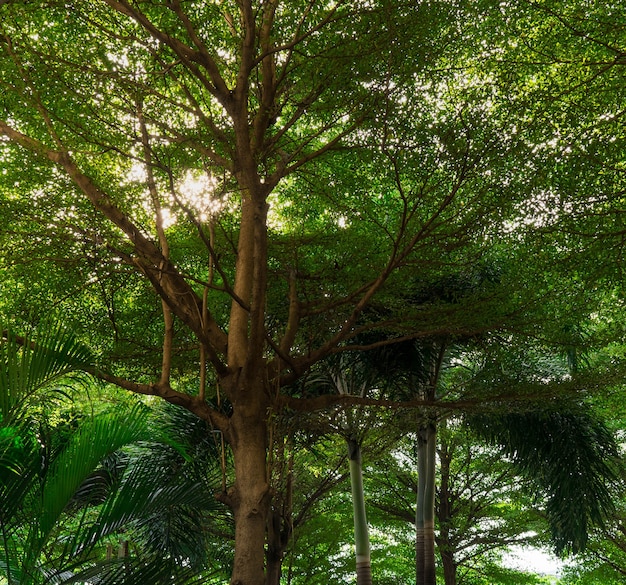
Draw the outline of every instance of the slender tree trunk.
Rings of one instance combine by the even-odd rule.
[[[436,585],[434,520],[435,516],[435,466],[436,444],[436,428],[434,424],[430,424],[419,430],[418,445],[418,488],[416,512],[416,585]]]
[[[288,536],[283,524],[284,520],[280,510],[273,507],[269,513],[267,532],[266,571],[266,585],[280,585],[280,581],[282,573],[282,564],[285,552],[288,542]]]
[[[288,542],[284,542],[282,534],[285,531],[281,531],[281,534],[268,535],[266,555],[266,585],[281,585],[283,563],[285,556]],[[283,520],[271,516],[270,521],[276,523],[276,519],[280,524]]]
[[[439,532],[437,540],[437,545],[439,550],[444,576],[444,581],[445,585],[456,585],[456,575],[457,567],[455,559],[455,549],[450,539],[450,531],[452,512],[450,494],[450,468],[452,457],[451,447],[448,441],[443,439],[439,441],[439,462],[440,470],[439,503],[437,511],[437,518],[439,525]]]
[[[282,573],[282,556],[278,555],[272,551],[268,551],[267,558],[267,566],[266,585],[280,585],[280,581]]]
[[[445,585],[456,585],[457,581],[456,576],[457,566],[452,551],[448,550],[440,550],[441,557],[444,576],[444,581]]]
[[[285,481],[281,483],[281,498],[273,491],[273,500],[268,523],[266,561],[267,585],[280,585],[282,574],[282,565],[291,537],[293,529],[293,477],[294,451],[289,444],[289,455],[285,451],[285,442],[281,442],[278,452],[279,463],[282,467],[279,477]]]
[[[372,580],[369,534],[366,515],[362,474],[361,453],[359,443],[352,438],[348,440],[348,448],[352,494],[354,517],[357,585],[372,585]]]

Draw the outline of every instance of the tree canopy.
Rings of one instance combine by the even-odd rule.
[[[626,19],[620,7],[547,2],[337,0],[118,1],[34,3],[12,0],[0,3],[0,250],[0,311],[20,326],[56,312],[94,347],[94,376],[135,393],[160,397],[194,413],[219,431],[233,453],[234,479],[218,497],[234,511],[236,543],[232,583],[256,585],[264,582],[264,540],[273,491],[268,455],[275,439],[274,413],[324,411],[334,405],[390,405],[389,401],[329,393],[312,396],[294,391],[294,383],[324,359],[340,352],[371,349],[414,339],[464,340],[531,339],[569,351],[578,342],[577,327],[590,320],[598,331],[607,309],[622,306],[623,186],[623,36]],[[450,394],[447,409],[480,409],[488,401],[484,395]],[[526,394],[491,392],[491,404],[523,406]],[[536,376],[533,390],[539,398],[561,392],[562,386]],[[409,406],[435,407],[423,397],[412,397]],[[588,384],[569,384],[580,394]]]

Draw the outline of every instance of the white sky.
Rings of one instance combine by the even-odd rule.
[[[537,549],[525,547],[512,547],[511,552],[503,558],[504,564],[510,567],[529,572],[550,576],[558,577],[561,569],[564,564],[559,558],[547,552]]]

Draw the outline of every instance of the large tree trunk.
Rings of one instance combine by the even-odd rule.
[[[228,498],[235,518],[235,552],[231,585],[265,585],[265,538],[271,501],[267,462],[268,436],[268,419],[270,407],[270,393],[267,387],[267,365],[264,357],[265,343],[264,317],[267,276],[267,205],[262,194],[256,187],[255,169],[249,165],[237,177],[241,190],[241,220],[237,250],[236,269],[228,335],[228,365],[230,372],[223,381],[226,392],[233,406],[228,433],[228,440],[233,450],[235,481]]]
[[[227,497],[227,501],[232,508],[235,522],[235,551],[231,585],[265,585],[265,534],[270,506],[270,492],[267,474],[266,458],[267,448],[267,408],[263,401],[255,400],[251,395],[249,402],[234,409],[230,431],[230,441],[233,453],[236,480]]]
[[[365,506],[364,493],[362,475],[361,453],[359,442],[353,439],[348,439],[348,447],[354,518],[357,585],[372,585],[372,579],[369,534]]]
[[[434,424],[430,424],[420,429],[418,439],[418,488],[416,512],[416,585],[436,585],[435,558],[435,538],[434,529],[435,507],[435,466],[436,444],[436,428]]]

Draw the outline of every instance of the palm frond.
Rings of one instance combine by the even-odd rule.
[[[550,525],[555,549],[560,553],[567,551],[576,552],[584,549],[591,524],[601,525],[614,508],[611,487],[618,479],[616,464],[619,452],[615,439],[609,429],[586,408],[574,410],[556,410],[476,416],[469,419],[472,428],[494,445],[498,445],[535,487],[538,498],[546,501],[546,512]]]
[[[41,326],[28,337],[22,337],[9,330],[5,330],[0,338],[0,414],[5,425],[11,418],[16,418],[22,410],[29,396],[37,391],[50,386],[69,374],[87,370],[93,362],[93,358],[88,348],[60,324],[47,324]]]
[[[95,585],[143,585],[148,583],[156,585],[170,585],[174,583],[178,585],[209,585],[213,582],[218,584],[218,579],[212,580],[210,574],[200,572],[190,567],[185,567],[178,564],[169,559],[142,559],[124,558],[94,564],[90,567],[84,568],[75,572],[66,570],[55,574],[48,575],[48,582],[60,585],[84,584]]]
[[[162,519],[170,514],[172,510],[194,509],[199,513],[219,510],[221,506],[203,482],[183,477],[177,478],[167,478],[166,471],[154,465],[147,456],[143,461],[131,463],[120,484],[108,498],[89,530],[85,531],[76,550],[82,553],[89,549],[106,536],[117,532],[133,522],[137,529],[150,523],[152,519]]]
[[[71,437],[69,445],[58,457],[45,483],[42,505],[42,514],[40,524],[41,537],[45,539],[49,535],[60,516],[82,483],[104,458],[125,446],[137,441],[148,440],[150,436],[147,421],[147,409],[139,404],[134,407],[113,413],[103,413],[84,423],[76,434]]]

